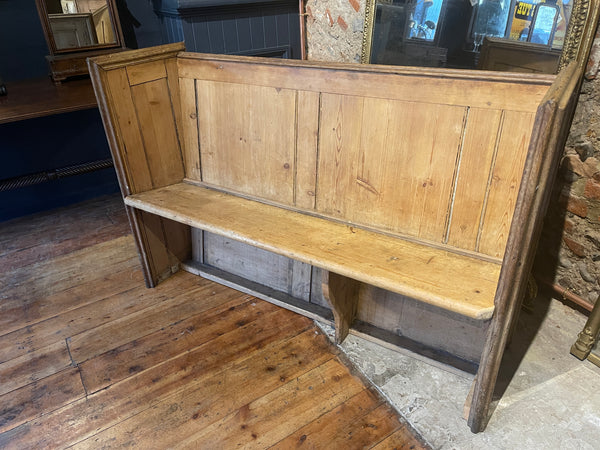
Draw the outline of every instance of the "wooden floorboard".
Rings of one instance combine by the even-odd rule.
[[[56,211],[0,224],[0,448],[194,448],[427,448],[399,414],[353,370],[311,320],[282,308],[182,271],[153,289],[146,289],[121,199],[112,196]]]

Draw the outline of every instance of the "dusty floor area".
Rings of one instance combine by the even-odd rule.
[[[556,300],[540,296],[535,301],[533,313],[522,312],[519,321],[519,327],[503,361],[502,381],[505,388],[484,433],[473,435],[462,417],[463,404],[471,384],[472,376],[455,370],[449,371],[410,356],[401,354],[355,336],[349,335],[342,347],[355,364],[376,384],[423,437],[436,449],[571,449],[588,450],[597,449],[600,441],[600,368],[587,361],[581,361],[570,355],[569,350],[586,321],[586,316]]]

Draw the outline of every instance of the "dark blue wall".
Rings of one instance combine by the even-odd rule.
[[[108,158],[110,154],[98,109],[94,109],[33,119],[0,125],[0,180]],[[48,68],[45,58],[48,52],[34,0],[0,0],[0,77],[7,81],[44,77],[48,75]],[[114,169],[106,169],[95,172],[62,179],[0,193],[0,222],[9,219],[77,202],[118,191],[118,185]],[[146,47],[161,44],[160,24],[153,10],[151,0],[117,0],[127,46],[131,48]]]
[[[44,76],[49,72],[44,56],[49,54],[35,5],[34,0],[0,0],[0,77],[9,81]]]
[[[164,41],[169,42],[185,41],[187,51],[195,52],[266,56],[296,59],[301,58],[300,27],[297,0],[153,0],[155,10],[160,18]]]
[[[162,35],[160,21],[153,9],[153,0],[117,0],[116,2],[125,39],[126,45],[130,48],[142,48],[149,47],[166,43],[161,36]]]

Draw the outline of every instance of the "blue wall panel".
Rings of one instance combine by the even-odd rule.
[[[301,58],[300,41],[300,29],[297,2],[286,0],[280,1],[272,0],[258,3],[246,0],[166,0],[159,2],[155,0],[156,12],[162,19],[165,39],[170,42],[177,42],[181,40],[181,36],[168,27],[169,20],[180,21],[187,50],[198,52],[274,56],[290,58]]]

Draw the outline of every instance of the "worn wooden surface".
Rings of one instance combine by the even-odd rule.
[[[100,448],[134,446],[141,448],[230,448],[242,445],[248,448],[288,448],[297,446],[350,448],[359,441],[361,448],[370,448],[390,442],[412,448],[427,448],[389,405],[347,367],[329,342],[308,319],[236,291],[182,272],[151,290],[144,288],[139,263],[120,198],[112,198],[0,225],[1,254],[0,299],[0,448]]]
[[[178,122],[181,122],[181,109],[178,86],[173,84],[173,64],[176,50],[184,47],[180,44],[174,44],[166,47],[172,50],[169,58],[156,60],[147,56],[148,51],[143,50],[135,53],[141,56],[138,64],[125,67],[118,62],[133,52],[117,53],[101,57],[108,65],[117,67],[109,71],[90,64],[90,75],[99,99],[99,107],[104,123],[122,193],[126,195],[178,182],[184,175],[184,163],[180,147]],[[157,217],[131,210],[129,215],[135,240],[141,253],[144,273],[147,285],[154,286],[178,270],[180,263],[191,256],[190,230],[186,226]]]
[[[184,88],[184,159],[187,164],[186,177],[193,181],[388,232],[405,235],[502,259],[536,109],[553,77],[478,75],[449,71],[432,72],[425,69],[397,69],[394,75],[382,69],[352,68],[342,71],[336,67],[298,66],[254,60],[235,60],[225,57],[206,58],[189,53],[178,57],[180,83]],[[521,95],[517,105],[512,95]]]
[[[113,75],[127,70],[128,59],[99,60],[95,69],[100,89],[123,86],[122,94],[136,105],[134,132],[144,144],[131,164],[150,174],[151,188],[123,190],[126,204],[145,217],[137,223],[153,229],[151,215],[201,229],[290,258],[475,319],[491,319],[469,417],[472,431],[483,430],[509,326],[514,318],[537,238],[538,220],[543,214],[551,171],[539,163],[542,153],[553,162],[559,150],[566,114],[556,112],[556,101],[571,96],[565,76],[528,75],[296,62],[181,53],[175,57],[175,46],[132,52],[130,66],[152,63],[151,75],[128,77],[128,87]],[[167,253],[169,259],[153,266],[151,284],[177,269],[180,260],[163,229],[164,239],[139,239],[144,260],[150,262],[153,254]],[[179,146],[160,154],[144,141],[157,137],[148,113],[162,105],[167,125],[166,136],[177,134]],[[348,301],[332,302],[341,334],[359,314],[363,286],[357,285]],[[120,101],[108,101],[108,129],[122,130],[134,120],[124,122],[111,107]],[[154,69],[161,58],[176,66],[180,89],[174,79],[155,78],[165,74]],[[187,242],[191,231],[173,226],[179,242]],[[118,139],[115,152],[125,159],[134,157]],[[207,243],[194,232],[195,255],[206,256],[198,247]],[[135,176],[135,168],[121,163],[124,178]],[[188,98],[177,101],[175,92],[183,92]],[[180,117],[173,111],[179,103],[183,107]],[[169,92],[158,93],[159,84]]]
[[[578,96],[580,84],[583,78],[584,61],[575,61],[561,71],[556,81],[548,92],[536,115],[537,131],[532,138],[524,169],[530,176],[524,179],[518,194],[514,221],[511,226],[505,259],[499,281],[496,304],[495,316],[491,322],[474,387],[472,400],[469,411],[468,423],[473,432],[483,431],[489,418],[490,405],[494,392],[494,388],[511,327],[521,305],[532,265],[546,210],[551,194],[553,181],[556,175]]]
[[[318,218],[184,183],[180,183],[127,197],[125,201],[129,206],[213,232],[320,267],[329,269],[345,276],[406,295],[478,319],[488,319],[493,310],[493,299],[500,267],[497,263],[465,256],[399,239],[391,239],[379,234]],[[193,209],[188,205],[195,205],[198,209]]]
[[[484,70],[552,74],[557,73],[561,53],[561,49],[553,49],[545,45],[528,42],[516,41],[508,39],[490,37],[486,37],[481,48],[478,64],[478,68]]]
[[[359,294],[361,283],[353,279],[338,275],[338,274],[323,270],[322,285],[323,296],[331,306],[334,315],[335,323],[336,342],[340,344],[344,341],[356,317],[358,308]]]
[[[86,109],[95,108],[97,104],[90,80],[74,80],[68,83],[57,85],[45,76],[45,78],[8,82],[6,84],[8,94],[0,97],[0,124],[21,120]]]

